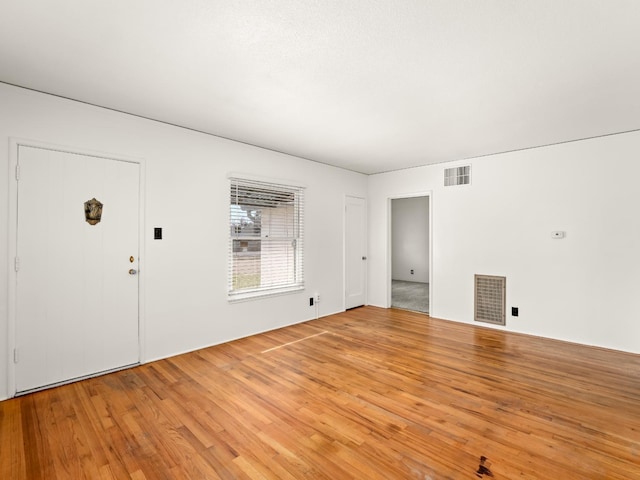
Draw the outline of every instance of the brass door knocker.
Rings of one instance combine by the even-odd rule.
[[[102,210],[103,204],[94,197],[90,200],[86,201],[84,204],[86,222],[91,225],[95,225],[101,221]]]

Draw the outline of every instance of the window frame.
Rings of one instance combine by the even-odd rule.
[[[305,187],[288,181],[281,181],[242,175],[228,175],[228,194],[228,249],[227,294],[229,303],[297,292],[305,289],[304,276],[304,209]],[[233,246],[236,241],[251,242],[260,242],[260,262],[265,252],[264,246],[271,246],[277,250],[281,246],[277,243],[292,241],[293,253],[288,253],[285,245],[282,255],[287,255],[285,263],[277,268],[268,270],[266,274],[287,276],[287,269],[293,268],[293,279],[286,283],[267,284],[254,287],[234,288],[237,272],[237,249]],[[291,216],[278,225],[286,230],[291,226],[292,232],[285,235],[275,237],[263,234],[262,224],[259,235],[242,235],[237,227],[238,209],[233,206],[257,206],[250,203],[239,203],[239,189],[245,189],[245,198],[250,198],[252,193],[256,193],[268,199],[285,198],[291,194],[294,200],[289,206],[293,206],[293,212],[282,214]],[[278,212],[280,207],[271,207],[262,205],[262,210],[271,212],[269,219]],[[263,271],[259,270],[260,282],[263,282]]]

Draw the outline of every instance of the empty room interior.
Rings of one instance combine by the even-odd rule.
[[[232,2],[228,1],[3,1],[0,30],[0,478],[7,479],[539,479],[639,479],[640,468],[640,1],[413,1],[383,0]]]

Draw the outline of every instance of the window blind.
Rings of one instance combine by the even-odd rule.
[[[304,222],[304,188],[238,178],[232,178],[230,182],[229,251],[228,291],[230,299],[257,296],[303,288],[304,284],[303,226]]]

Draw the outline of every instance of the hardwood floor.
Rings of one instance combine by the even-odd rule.
[[[0,478],[7,479],[261,479],[515,479],[640,479],[640,356],[531,337],[439,320],[407,311],[363,307],[340,314],[18,398],[0,402]]]

